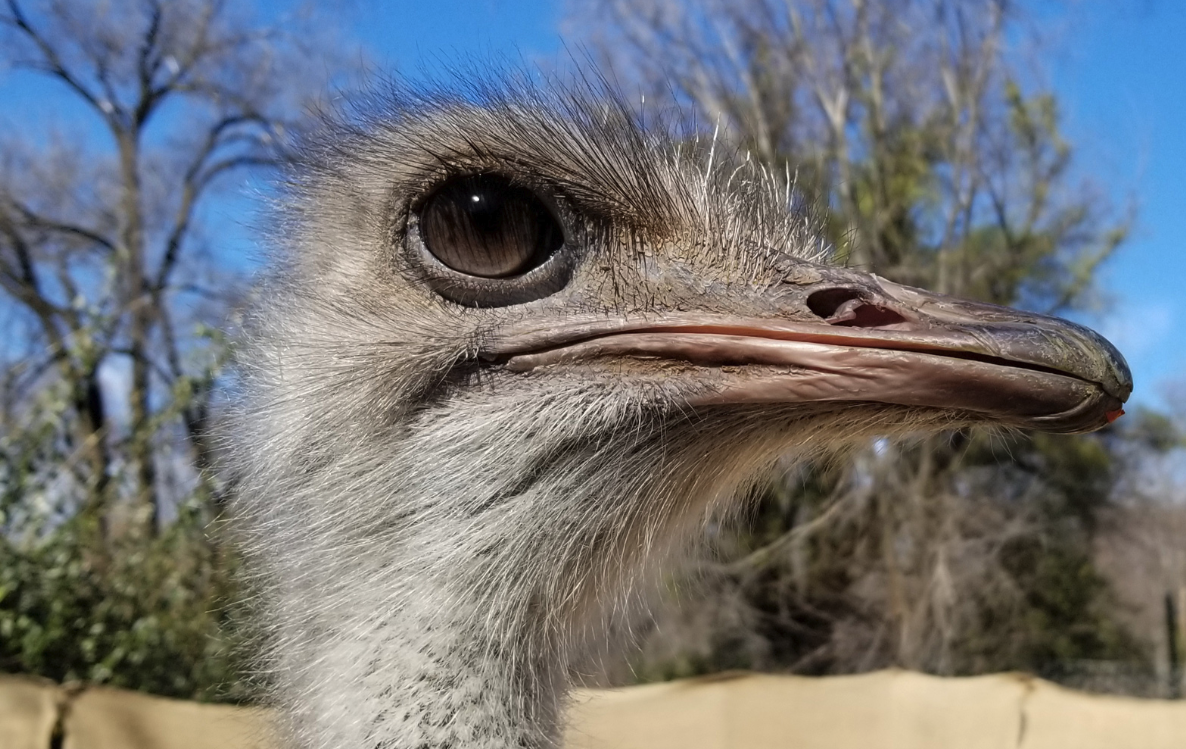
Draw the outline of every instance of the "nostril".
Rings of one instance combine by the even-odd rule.
[[[893,310],[869,304],[862,304],[856,306],[842,314],[835,315],[829,322],[836,325],[867,328],[882,327],[908,322],[903,316]]]
[[[808,308],[819,317],[826,319],[833,317],[837,310],[847,302],[860,299],[861,295],[858,290],[847,288],[829,288],[816,291],[809,295],[806,301]]]
[[[811,311],[833,325],[866,328],[884,327],[907,322],[906,318],[894,310],[864,301],[857,290],[842,288],[833,288],[816,291],[807,298],[807,305]]]

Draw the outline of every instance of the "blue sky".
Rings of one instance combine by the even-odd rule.
[[[1058,29],[1052,54],[1045,60],[1050,82],[1061,103],[1065,130],[1075,148],[1080,169],[1093,176],[1120,209],[1133,200],[1139,211],[1135,234],[1103,271],[1102,281],[1110,306],[1099,314],[1081,316],[1082,321],[1101,329],[1125,353],[1135,373],[1137,402],[1162,406],[1166,384],[1186,381],[1186,254],[1182,248],[1186,233],[1186,1],[1173,0],[1052,0],[1060,3],[1052,16]],[[379,68],[415,74],[459,57],[521,56],[528,61],[564,53],[559,27],[563,2],[543,0],[358,0],[347,4],[341,36],[345,44],[358,43]],[[0,72],[0,94],[9,115],[0,113],[0,127],[10,126],[18,109],[23,122],[48,116],[59,122],[70,119],[54,100]],[[289,2],[263,0],[263,7],[289,6]]]
[[[1171,381],[1186,382],[1186,121],[1186,4],[1175,0],[1085,3],[1084,13],[1062,41],[1062,52],[1054,57],[1052,83],[1062,102],[1067,131],[1084,169],[1099,176],[1119,204],[1134,195],[1139,212],[1135,234],[1103,272],[1103,287],[1113,296],[1114,306],[1096,322],[1127,356],[1136,376],[1137,398],[1148,403],[1161,403],[1165,385]]]

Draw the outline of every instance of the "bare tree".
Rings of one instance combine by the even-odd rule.
[[[1007,60],[1018,52],[1014,3],[1003,0],[894,0],[878,3],[825,0],[750,0],[746,2],[602,1],[582,16],[604,63],[645,93],[648,102],[673,103],[781,174],[786,166],[797,172],[801,189],[828,202],[835,218],[834,239],[843,244],[852,264],[953,293],[966,293],[1001,303],[1026,302],[1056,310],[1085,301],[1095,271],[1126,236],[1127,221],[1110,222],[1099,195],[1071,173],[1071,151],[1057,132],[1057,107],[1050,94],[1026,94],[1027,75]]]
[[[1119,490],[1119,501],[1108,509],[1095,545],[1100,567],[1113,584],[1123,620],[1146,641],[1154,644],[1158,688],[1146,691],[1163,695],[1182,695],[1182,672],[1173,673],[1175,643],[1179,654],[1186,643],[1186,624],[1182,617],[1186,609],[1186,437],[1186,399],[1184,390],[1171,397],[1176,407],[1176,419],[1146,412],[1129,428],[1133,435],[1123,457],[1130,467]],[[1167,617],[1167,607],[1175,614]]]
[[[1049,312],[1094,305],[1094,273],[1126,237],[1131,218],[1117,214],[1073,168],[1072,151],[1059,132],[1057,102],[1017,60],[1031,52],[1020,5],[1009,0],[605,0],[572,6],[571,30],[584,36],[596,56],[648,111],[674,109],[694,131],[713,133],[778,174],[789,174],[802,192],[828,206],[828,237],[850,263],[911,285]],[[1073,567],[1089,554],[1090,515],[1107,497],[1116,478],[1106,436],[1064,441],[969,433],[903,443],[878,442],[851,459],[773,483],[754,523],[738,535],[724,533],[718,546],[723,562],[704,566],[708,588],[733,608],[713,624],[712,604],[663,621],[643,669],[663,669],[684,645],[708,666],[685,662],[684,671],[725,665],[821,671],[862,670],[891,664],[945,673],[994,668],[1036,667],[1054,648],[1047,634],[1020,631],[1044,602],[1033,597],[1039,547]],[[1102,615],[1087,594],[1079,605],[1086,627],[1095,627]],[[1082,653],[1112,652],[1112,640],[1077,639]],[[748,601],[749,613],[738,614],[737,601]],[[1098,576],[1081,582],[1094,592]]]
[[[211,456],[205,436],[216,349],[197,332],[201,323],[219,323],[238,287],[210,260],[207,203],[227,179],[276,164],[307,64],[290,34],[246,22],[218,0],[195,0],[89,4],[57,0],[36,4],[7,0],[0,16],[6,61],[14,70],[53,81],[82,119],[69,135],[35,133],[8,139],[0,152],[0,284],[24,325],[25,337],[41,345],[39,355],[21,358],[21,373],[9,372],[29,393],[53,378],[66,389],[68,436],[85,513],[104,523],[117,499],[126,497],[147,514],[144,526],[157,529],[161,504],[161,447],[175,426],[183,431],[195,468],[204,469]]]
[[[221,332],[245,288],[250,259],[235,257],[226,214],[246,214],[233,188],[284,160],[286,140],[308,97],[322,92],[329,72],[342,69],[328,50],[327,25],[293,12],[264,23],[224,0],[135,0],[131,2],[3,0],[0,10],[0,71],[58,103],[65,121],[55,130],[40,122],[16,122],[0,143],[0,309],[7,336],[0,357],[0,544],[5,578],[0,587],[0,670],[33,670],[55,678],[84,678],[188,696],[232,678],[209,649],[220,642],[224,604],[234,599],[231,565],[210,521],[220,515],[223,491],[205,471],[213,455],[207,428],[225,342]]]

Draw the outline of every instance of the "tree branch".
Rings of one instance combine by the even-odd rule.
[[[55,219],[51,219],[36,213],[28,207],[17,202],[9,197],[8,201],[24,220],[30,226],[48,231],[69,235],[83,239],[101,247],[109,252],[115,252],[115,246],[112,241],[95,231],[87,228]]]
[[[65,83],[100,113],[104,120],[113,127],[119,126],[114,112],[115,101],[108,101],[106,107],[98,97],[85,86],[77,76],[68,70],[55,49],[31,24],[18,4],[17,0],[6,0],[11,16],[8,22],[24,34],[38,48],[45,60],[44,65],[28,64],[29,68],[52,75]]]
[[[278,162],[274,158],[250,156],[229,157],[214,164],[208,164],[209,159],[227,142],[222,136],[238,125],[256,123],[266,127],[267,121],[262,116],[252,114],[227,116],[214,125],[208,132],[206,141],[184,174],[181,200],[165,244],[165,250],[152,287],[154,294],[160,294],[167,286],[180,254],[180,250],[192,221],[194,211],[202,195],[212,181],[221,174],[237,168],[251,166],[273,166]]]
[[[151,12],[148,26],[141,41],[137,62],[137,73],[139,97],[133,112],[133,123],[138,128],[145,124],[160,98],[152,84],[162,59],[156,54],[163,13],[161,5],[155,1],[150,4]]]

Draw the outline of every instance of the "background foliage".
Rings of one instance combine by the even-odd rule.
[[[1074,166],[1072,149],[1060,131],[1057,101],[1018,60],[1039,58],[1021,4],[999,0],[690,0],[603,0],[580,19],[592,32],[601,62],[659,106],[674,105],[695,121],[711,126],[775,173],[793,172],[801,189],[828,202],[830,239],[846,261],[894,280],[967,297],[1058,314],[1096,306],[1094,274],[1130,232],[1131,211],[1117,212]],[[673,609],[662,616],[633,671],[646,679],[729,668],[787,669],[809,673],[840,673],[895,666],[953,675],[1020,668],[1085,686],[1155,693],[1153,642],[1164,635],[1131,627],[1096,559],[1107,517],[1139,481],[1149,456],[1179,443],[1164,418],[1140,414],[1100,434],[1073,437],[973,431],[897,443],[876,441],[843,461],[795,468],[771,481],[751,522],[714,539],[715,560],[697,572],[704,585],[677,585]],[[1102,663],[1116,678],[1096,679]],[[1160,595],[1136,606],[1159,607]],[[1181,568],[1169,588],[1181,588]]]
[[[284,140],[310,91],[325,85],[319,66],[335,64],[302,17],[286,17],[269,27],[221,0],[141,0],[133,3],[7,0],[0,9],[0,63],[28,83],[65,95],[75,120],[67,132],[8,132],[0,145],[0,288],[6,333],[0,363],[0,669],[120,685],[172,695],[239,700],[244,695],[230,614],[239,595],[233,583],[235,556],[221,528],[226,487],[213,476],[212,403],[229,348],[222,334],[246,290],[246,264],[221,246],[228,232],[211,219],[213,206],[239,178],[271,169],[285,160]]]
[[[8,133],[0,142],[0,313],[8,333],[0,354],[0,670],[132,687],[168,695],[220,700],[247,700],[234,552],[223,529],[226,487],[213,476],[209,428],[228,351],[224,330],[248,290],[247,263],[226,253],[227,233],[209,211],[240,178],[276,167],[306,102],[341,67],[326,36],[300,15],[263,22],[220,0],[139,0],[135,3],[5,0],[0,9],[0,62],[37,85],[68,91],[89,133]],[[829,462],[790,465],[768,480],[747,523],[711,530],[711,555],[671,580],[669,604],[642,639],[642,653],[594,677],[615,682],[666,678],[731,668],[842,674],[894,665],[947,675],[1021,668],[1082,686],[1150,695],[1169,691],[1164,603],[1167,592],[1186,605],[1186,523],[1180,467],[1180,416],[1143,413],[1095,436],[1069,437],[974,431],[899,442],[877,441]],[[1022,5],[1002,0],[599,0],[571,5],[571,35],[651,111],[675,112],[694,131],[713,132],[828,206],[827,234],[845,262],[911,285],[1053,313],[1095,307],[1095,272],[1130,232],[1133,211],[1109,205],[1075,165],[1072,148],[1060,132],[1058,102],[1018,60],[1039,59]]]

